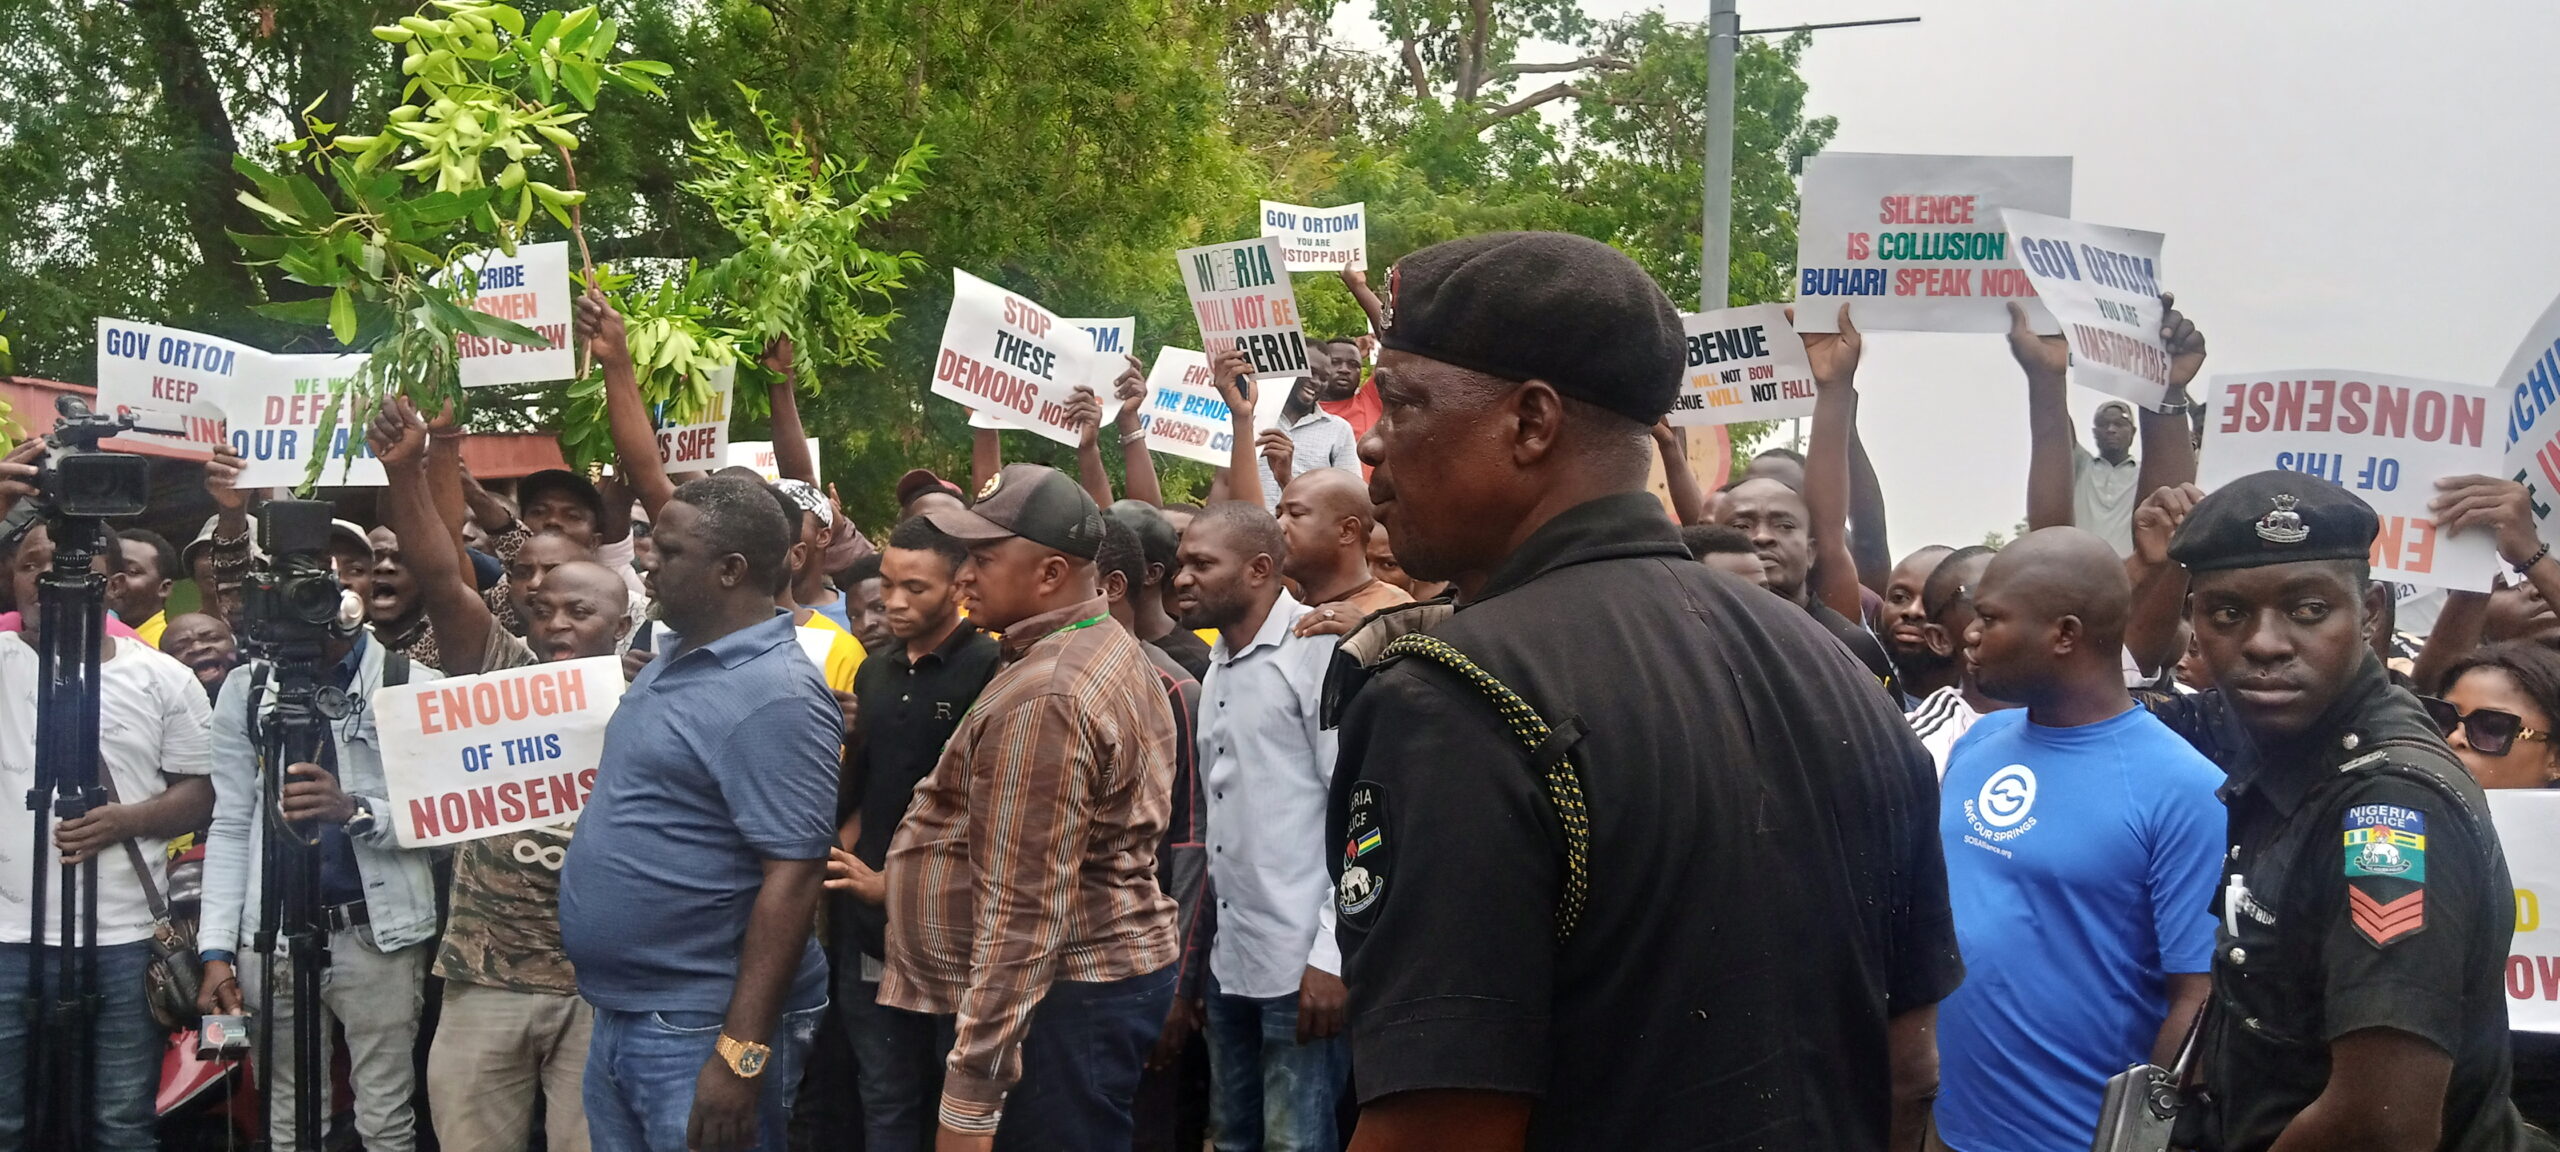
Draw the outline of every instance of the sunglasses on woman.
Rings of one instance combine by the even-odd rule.
[[[2458,727],[2463,731],[2471,748],[2486,756],[2504,756],[2518,740],[2545,741],[2550,739],[2550,733],[2526,727],[2522,717],[2512,712],[2486,708],[2464,713],[2449,701],[2433,697],[2420,697],[2421,701],[2442,734],[2450,737]]]

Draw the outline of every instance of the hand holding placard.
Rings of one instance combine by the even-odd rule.
[[[1229,409],[1231,424],[1238,430],[1250,430],[1254,424],[1255,402],[1251,359],[1236,345],[1210,351],[1212,380]]]
[[[1844,303],[1838,306],[1837,332],[1806,332],[1801,334],[1818,389],[1854,387],[1854,376],[1863,348],[1862,336],[1851,320],[1850,305]],[[1791,307],[1787,313],[1791,324],[1794,318]]]
[[[2177,530],[2206,493],[2193,483],[2158,488],[2139,505],[2135,513],[2132,530],[2135,558],[2146,567],[2157,569],[2169,563],[2168,548]]]
[[[2528,491],[2520,482],[2481,475],[2463,475],[2437,479],[2438,494],[2429,507],[2441,531],[2453,535],[2477,528],[2493,534],[2501,557],[2512,567],[2522,568],[2538,558],[2543,549]]]
[[[2187,387],[2199,373],[2207,354],[2205,338],[2199,329],[2175,307],[2175,293],[2165,291],[2160,297],[2163,314],[2161,337],[2171,356],[2168,399],[2184,398]]]
[[[2041,335],[2035,332],[2026,310],[2020,303],[2013,301],[2006,306],[2012,322],[2007,336],[2011,351],[2031,381],[2059,381],[2067,372],[2070,356],[2067,340],[2061,334]]]

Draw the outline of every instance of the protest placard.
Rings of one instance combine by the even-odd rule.
[[[1275,237],[1267,237],[1179,250],[1175,254],[1205,348],[1241,347],[1254,363],[1256,379],[1303,376],[1309,368],[1290,281]]]
[[[1151,450],[1220,467],[1230,464],[1232,446],[1232,421],[1230,410],[1210,377],[1208,357],[1201,351],[1173,347],[1162,347],[1147,379],[1149,395],[1140,420]],[[1254,427],[1257,432],[1278,426],[1280,403],[1255,404]]]
[[[1674,426],[1698,426],[1810,416],[1815,402],[1813,375],[1803,341],[1788,322],[1782,304],[1761,304],[1682,316],[1687,354],[1682,386],[1667,420]]]
[[[1100,360],[1093,336],[1029,299],[955,268],[954,293],[930,387],[933,393],[1065,445],[1078,444],[1079,432],[1067,422],[1066,405],[1077,386],[1094,386]],[[1097,391],[1105,391],[1116,368],[1102,379]]]
[[[712,399],[698,421],[675,425],[661,425],[655,433],[663,466],[670,472],[715,470],[726,465],[729,458],[729,423],[732,407],[736,367],[730,363],[714,370],[711,377]]]
[[[2551,834],[2560,824],[2560,792],[2542,789],[2498,789],[2486,794],[2514,888],[2515,914],[2514,932],[2505,973],[2509,1005],[2509,1027],[2516,1030],[2560,1034],[2560,838]]]
[[[745,467],[757,472],[768,484],[782,479],[772,441],[730,441],[725,466]],[[816,437],[807,437],[806,442],[814,474],[821,471],[819,448],[820,440]],[[823,485],[822,475],[814,475],[812,483]]]
[[[2069,372],[2072,382],[2157,411],[2170,385],[2170,351],[2161,336],[2163,317],[2158,269],[2164,238],[2162,234],[2078,222],[2015,209],[2000,212],[2014,249],[2047,310],[2061,326],[2073,355]]]
[[[2485,433],[2491,390],[2468,385],[2326,369],[2214,376],[2205,400],[2212,407],[2200,455],[2200,483],[2208,490],[2255,472],[2277,469],[2315,474],[2341,485],[2374,507],[2381,524],[2371,551],[2372,574],[2376,579],[2460,590],[2486,591],[2500,563],[2492,533],[2477,530],[2441,535],[2428,508],[2440,477],[2497,472],[2502,447]]]
[[[1102,422],[1108,425],[1118,414],[1121,406],[1114,385],[1126,363],[1122,358],[1134,345],[1134,317],[1108,319],[1066,318],[1063,323],[1084,330],[1092,336],[1097,357],[1094,363],[1094,376],[1088,384],[1095,392],[1103,407]],[[1029,421],[1009,417],[1004,410],[989,408],[972,409],[969,426],[973,428],[1009,429],[1029,429]]]
[[[337,390],[367,359],[359,354],[254,354],[243,362],[254,364],[236,384],[227,403],[229,440],[243,459],[235,488],[297,487],[304,481],[311,452],[316,449],[324,454],[318,485],[376,487],[387,484],[386,472],[365,441],[365,428],[351,426],[345,397]],[[320,441],[320,424],[333,406],[339,409],[326,444]],[[347,455],[351,442],[356,455]]]
[[[132,432],[110,439],[107,446],[139,449],[150,453],[204,460],[225,440],[226,408],[233,390],[246,375],[256,372],[264,352],[229,340],[160,325],[100,317],[98,327],[96,412],[108,415],[135,414],[143,427],[173,434],[166,435]]]
[[[2498,399],[2505,417],[2504,468],[2500,473],[2527,486],[2540,533],[2546,540],[2553,538],[2555,507],[2560,507],[2560,298],[2555,298],[2539,317],[2497,379]]]
[[[594,787],[606,728],[625,686],[618,657],[602,656],[382,688],[373,700],[394,835],[403,847],[417,848],[458,843],[525,829],[574,821]]]
[[[1365,202],[1318,208],[1262,200],[1260,206],[1263,235],[1277,239],[1287,272],[1331,272],[1340,270],[1348,260],[1355,269],[1367,269]]]
[[[570,339],[574,303],[568,269],[567,241],[519,245],[513,257],[492,248],[462,262],[456,272],[476,278],[476,295],[464,305],[540,332],[551,346],[536,348],[463,333],[457,339],[457,365],[462,386],[479,387],[572,379],[577,371]]]
[[[1853,303],[1853,322],[1862,330],[2005,332],[2009,327],[2006,303],[2025,300],[2039,332],[2054,332],[2052,320],[2035,302],[2036,290],[2016,258],[1997,210],[2010,207],[2065,218],[2070,212],[2072,159],[2065,157],[1985,157],[1823,152],[1804,161],[1795,328],[1801,332],[1833,332],[1841,302]]]

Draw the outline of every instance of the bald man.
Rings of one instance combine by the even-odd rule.
[[[1377,577],[1369,567],[1368,546],[1376,520],[1365,481],[1349,470],[1325,468],[1295,476],[1282,491],[1277,515],[1287,544],[1283,574],[1298,585],[1303,604],[1318,605],[1317,615],[1328,611],[1361,616],[1413,601],[1403,590]]]
[[[2119,654],[2132,591],[2114,550],[2097,535],[2067,527],[2032,532],[1991,559],[1975,592],[1965,648],[1984,693],[2025,706],[1984,716],[1953,749],[1943,784],[1941,830],[1956,930],[1968,977],[1939,1009],[1940,1094],[1935,1107],[1937,1146],[1967,1152],[2087,1146],[2093,1138],[2107,1078],[2138,1062],[2169,1066],[2208,989],[2224,814],[2215,792],[2222,774],[2130,697],[2122,684]]]
[[[1940,656],[1930,648],[1926,627],[1928,620],[1923,594],[1930,577],[1954,549],[1941,545],[1929,545],[1905,557],[1890,572],[1877,615],[1879,637],[1894,668],[1908,709],[1940,689],[1956,684],[1961,676],[1954,660]]]

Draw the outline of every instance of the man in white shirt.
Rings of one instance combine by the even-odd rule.
[[[60,864],[92,859],[96,893],[98,1007],[91,1055],[96,1147],[107,1152],[150,1152],[156,1148],[155,1101],[164,1042],[145,1001],[143,974],[150,958],[154,895],[166,899],[165,840],[204,827],[213,807],[207,732],[210,703],[188,668],[132,637],[108,637],[100,665],[99,768],[109,801],[83,817],[57,824],[41,867],[48,890],[42,949],[30,946],[33,872],[29,859],[33,814],[21,800],[34,782],[42,612],[36,611],[38,579],[50,569],[56,549],[41,522],[19,544],[8,568],[18,603],[26,609],[20,632],[0,633],[0,789],[10,800],[0,804],[0,1001],[11,1006],[0,1014],[0,1151],[26,1147],[26,1059],[44,1041],[19,1009],[39,965],[51,972],[60,938]]]
[[[1334,1114],[1348,1083],[1349,1051],[1342,1033],[1346,995],[1334,933],[1332,892],[1324,853],[1325,821],[1337,736],[1320,723],[1322,687],[1336,641],[1330,636],[1297,637],[1292,626],[1309,610],[1281,586],[1286,544],[1278,522],[1249,504],[1224,501],[1198,514],[1183,536],[1173,604],[1182,627],[1220,630],[1199,707],[1198,762],[1207,789],[1209,868],[1218,903],[1207,1016],[1212,1075],[1211,1136],[1218,1152],[1338,1149]]]
[[[2121,400],[2103,404],[2093,418],[2092,435],[2096,450],[2094,454],[2074,441],[2073,509],[2075,525],[2102,538],[2122,557],[2132,554],[2132,516],[2140,499],[2138,462],[2130,455],[2137,431],[2133,409]]]

